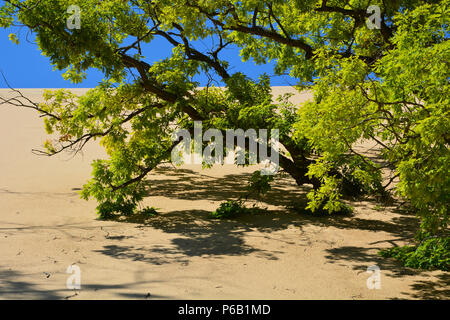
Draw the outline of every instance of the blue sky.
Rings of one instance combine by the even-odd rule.
[[[27,35],[28,30],[25,28],[14,27],[6,29],[0,28],[0,69],[12,87],[17,88],[90,88],[94,87],[103,79],[103,75],[95,69],[88,72],[87,79],[80,84],[74,84],[69,81],[64,80],[61,75],[64,72],[58,71],[53,71],[53,67],[50,63],[49,59],[41,54],[36,44],[32,43],[34,38],[32,34]],[[263,65],[257,66],[250,62],[244,63],[240,61],[238,48],[229,48],[225,53],[227,56],[222,57],[230,62],[230,73],[240,71],[254,79],[264,72],[271,76],[271,84],[280,86],[295,85],[295,80],[289,77],[273,76],[273,64]],[[155,41],[151,46],[152,50],[148,53],[150,63],[163,58],[170,52],[172,47],[164,40]],[[21,44],[17,45],[11,42],[8,37],[10,33],[17,33]],[[200,85],[205,85],[207,81],[206,75],[199,78]],[[0,76],[0,88],[7,88],[5,81]]]

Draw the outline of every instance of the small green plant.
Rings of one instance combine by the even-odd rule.
[[[107,201],[100,204],[97,209],[99,217],[99,219],[104,220],[112,219],[120,215],[127,216],[131,216],[134,212],[136,204],[130,201],[119,201],[115,202]]]
[[[408,267],[428,270],[431,269],[438,269],[446,271],[450,271],[450,237],[446,237],[444,238],[430,238],[423,241],[417,246],[409,246],[397,247],[381,250],[378,254],[383,257],[391,257],[402,262],[404,266]]]
[[[148,218],[153,217],[159,214],[157,210],[157,208],[153,207],[146,207],[140,211],[139,214],[141,214],[143,216]]]
[[[210,214],[212,218],[220,219],[224,219],[233,218],[240,215],[251,212],[250,211],[250,209],[246,208],[241,200],[230,200],[220,204],[219,208]]]
[[[233,218],[240,215],[257,211],[262,209],[256,208],[256,204],[253,205],[253,208],[248,208],[244,205],[250,195],[254,195],[258,198],[260,198],[266,194],[271,188],[270,183],[273,181],[274,177],[270,175],[262,175],[260,171],[255,171],[250,178],[247,187],[247,193],[245,196],[241,196],[238,200],[229,200],[220,204],[219,208],[210,214],[212,218],[223,219]]]
[[[374,206],[373,209],[377,211],[384,211],[384,207],[382,205],[378,204]]]
[[[271,188],[270,183],[273,181],[274,177],[273,175],[262,175],[260,170],[253,172],[248,184],[247,189],[249,193],[248,195],[255,194],[258,198],[266,194]]]

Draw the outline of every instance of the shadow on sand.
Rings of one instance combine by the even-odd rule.
[[[149,294],[144,291],[140,293],[122,292],[125,290],[131,289],[133,292],[136,285],[142,286],[154,283],[154,281],[140,281],[116,284],[82,284],[81,290],[70,290],[66,288],[64,282],[57,284],[61,284],[60,289],[49,290],[40,288],[38,284],[28,282],[23,280],[23,278],[37,280],[38,277],[43,277],[39,274],[25,274],[12,270],[0,269],[0,299],[21,299],[58,300],[71,299],[76,297],[83,298],[83,292],[90,291],[97,291],[108,290],[114,293],[116,299],[167,299],[171,297],[158,295],[153,293]]]
[[[418,219],[413,215],[400,209],[394,209],[398,215],[389,221],[383,221],[353,216],[313,216],[286,209],[274,209],[246,215],[230,220],[216,220],[209,218],[209,211],[199,210],[173,211],[148,219],[129,217],[125,222],[138,223],[140,228],[150,227],[180,236],[172,239],[172,247],[159,246],[137,248],[128,246],[114,245],[104,247],[101,252],[109,256],[159,264],[176,262],[187,264],[190,257],[215,257],[254,254],[264,259],[278,260],[282,252],[258,248],[248,245],[244,240],[244,234],[253,231],[258,231],[263,234],[263,238],[272,239],[271,233],[293,226],[300,229],[307,225],[352,230],[383,231],[393,236],[394,240],[369,243],[365,247],[349,246],[334,247],[326,250],[326,257],[330,263],[352,262],[354,270],[365,272],[367,268],[367,261],[373,261],[383,270],[391,270],[393,277],[404,277],[421,274],[425,272],[404,267],[394,260],[380,257],[376,252],[387,245],[378,246],[384,242],[388,242],[395,246],[397,241],[411,240],[418,228]],[[179,169],[163,168],[156,173],[167,175],[168,180],[152,180],[149,195],[178,199],[195,200],[225,201],[245,195],[245,186],[250,176],[250,173],[230,174],[220,178],[216,178],[187,169]],[[263,204],[286,208],[297,202],[305,203],[305,194],[309,187],[299,188],[290,178],[282,176],[277,178],[272,189],[263,200]],[[449,296],[449,291],[441,288],[447,288],[449,284],[449,274],[438,276],[438,281],[418,281],[412,287],[414,293],[410,294],[410,298],[440,298]],[[297,245],[310,245],[308,235],[304,234]],[[356,207],[367,207],[367,203],[352,203]]]
[[[124,222],[136,224],[136,227],[144,231],[154,229],[175,235],[168,245],[136,245],[127,241],[127,236],[111,236],[105,237],[109,243],[94,251],[114,258],[160,265],[170,263],[188,264],[191,257],[202,257],[220,259],[225,256],[255,255],[260,258],[274,260],[280,259],[282,252],[260,246],[256,247],[246,242],[245,238],[250,232],[258,231],[262,241],[267,240],[285,241],[289,245],[309,246],[314,244],[308,239],[312,236],[303,230],[306,226],[331,227],[341,230],[363,230],[388,233],[394,240],[369,243],[363,246],[335,246],[325,251],[325,256],[329,263],[341,264],[350,262],[354,270],[365,272],[368,260],[376,263],[383,270],[391,270],[393,277],[401,278],[425,273],[422,271],[405,268],[395,261],[378,256],[376,251],[386,246],[385,242],[395,245],[395,241],[402,241],[412,239],[417,229],[418,223],[417,218],[407,212],[397,211],[395,216],[389,221],[384,221],[356,216],[311,216],[286,209],[296,202],[305,203],[305,194],[309,187],[298,188],[292,180],[287,177],[282,176],[277,178],[272,189],[263,200],[263,205],[275,206],[276,208],[242,216],[232,220],[217,220],[209,218],[209,212],[204,210],[184,210],[167,212],[151,218],[129,217]],[[223,201],[237,198],[246,194],[245,186],[251,174],[232,174],[219,178],[215,178],[189,170],[165,168],[156,172],[168,177],[163,180],[152,180],[148,196],[160,196],[177,199]],[[445,273],[437,276],[437,281],[415,281],[411,286],[411,293],[404,293],[411,298],[428,299],[449,297],[449,274]],[[11,296],[18,292],[24,293],[23,298],[29,293],[39,291],[38,287],[16,279],[21,277],[13,271],[0,271],[1,287],[0,292],[4,292]],[[277,239],[274,232],[294,226],[300,233],[300,237],[293,239]],[[60,292],[45,291],[39,296],[44,299],[60,299],[67,295]],[[134,284],[122,284],[108,289],[118,289],[130,287]],[[367,201],[352,204],[356,206],[368,206]],[[123,298],[139,298],[132,295],[124,294]]]

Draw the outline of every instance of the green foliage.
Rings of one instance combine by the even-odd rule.
[[[125,216],[131,216],[135,212],[136,204],[130,201],[116,201],[114,202],[106,201],[99,204],[97,208],[97,211],[100,219],[105,220],[111,219],[117,216],[117,214]]]
[[[342,206],[334,211],[330,212],[330,210],[324,207],[324,202],[320,205],[314,209],[310,207],[310,202],[305,201],[301,200],[297,200],[292,203],[288,208],[294,212],[300,214],[309,216],[322,217],[330,217],[331,213],[334,216],[351,216],[353,212],[353,208],[346,204],[342,202]]]
[[[273,175],[263,175],[262,176],[261,171],[258,170],[253,173],[247,186],[247,190],[249,191],[249,194],[253,194],[257,196],[258,197],[265,195],[271,188],[270,184],[274,179]]]
[[[356,151],[354,145],[363,142],[376,141],[381,150],[380,155],[393,167],[400,180],[396,190],[398,194],[408,199],[418,211],[422,219],[422,227],[428,231],[435,233],[448,227],[448,213],[450,189],[450,177],[448,170],[450,160],[449,145],[449,101],[448,63],[450,56],[450,44],[447,40],[448,34],[449,0],[433,4],[413,5],[402,13],[393,14],[393,22],[397,28],[392,37],[389,51],[379,50],[383,53],[373,66],[355,56],[346,58],[331,55],[323,50],[317,53],[316,69],[320,76],[314,80],[314,101],[304,104],[299,111],[301,120],[295,124],[299,138],[307,136],[311,145],[320,155],[319,161],[310,166],[308,174],[321,180],[323,185],[308,196],[311,201],[309,207],[316,208],[325,200],[327,209],[334,210],[339,208],[342,191],[340,178],[332,174],[337,168],[340,172],[346,166],[351,177],[360,182],[368,192],[382,192],[381,177],[382,167]],[[360,43],[361,54],[367,55],[371,48]],[[366,30],[359,38],[370,36]]]
[[[147,218],[153,217],[159,214],[156,208],[154,207],[146,207],[141,210],[140,210],[139,214]]]
[[[212,218],[221,219],[227,219],[234,218],[247,213],[248,213],[252,211],[244,206],[242,201],[238,200],[238,201],[234,200],[230,200],[220,204],[218,208],[213,212],[212,211],[211,216]]]
[[[20,42],[19,39],[18,39],[16,34],[12,33],[10,34],[9,35],[9,40],[14,43],[14,44],[19,45]]]
[[[450,237],[444,238],[432,238],[424,240],[421,244],[415,247],[411,246],[396,247],[380,251],[379,254],[384,257],[391,257],[402,262],[407,267],[422,269],[438,269],[446,271],[450,271]]]
[[[244,214],[252,213],[257,209],[254,204],[253,208],[247,208],[245,205],[247,198],[252,195],[259,198],[265,195],[271,188],[270,183],[273,181],[274,177],[269,175],[262,175],[260,170],[254,172],[251,176],[249,181],[247,187],[248,192],[245,197],[245,201],[242,197],[237,200],[231,200],[221,203],[219,207],[215,211],[210,214],[211,217],[218,219],[225,219],[234,218]]]

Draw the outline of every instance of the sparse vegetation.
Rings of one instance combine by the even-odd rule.
[[[450,237],[437,238],[433,237],[425,240],[416,246],[411,246],[395,247],[380,251],[379,254],[384,257],[390,257],[400,261],[407,267],[422,269],[438,269],[446,271],[450,271]]]
[[[159,214],[157,210],[157,208],[153,207],[146,207],[138,213],[144,217],[148,218],[156,216]]]
[[[250,212],[250,209],[246,208],[243,203],[242,201],[230,200],[220,204],[219,208],[215,210],[215,211],[211,213],[211,217],[219,219],[227,219],[234,218],[240,215],[246,214]]]

